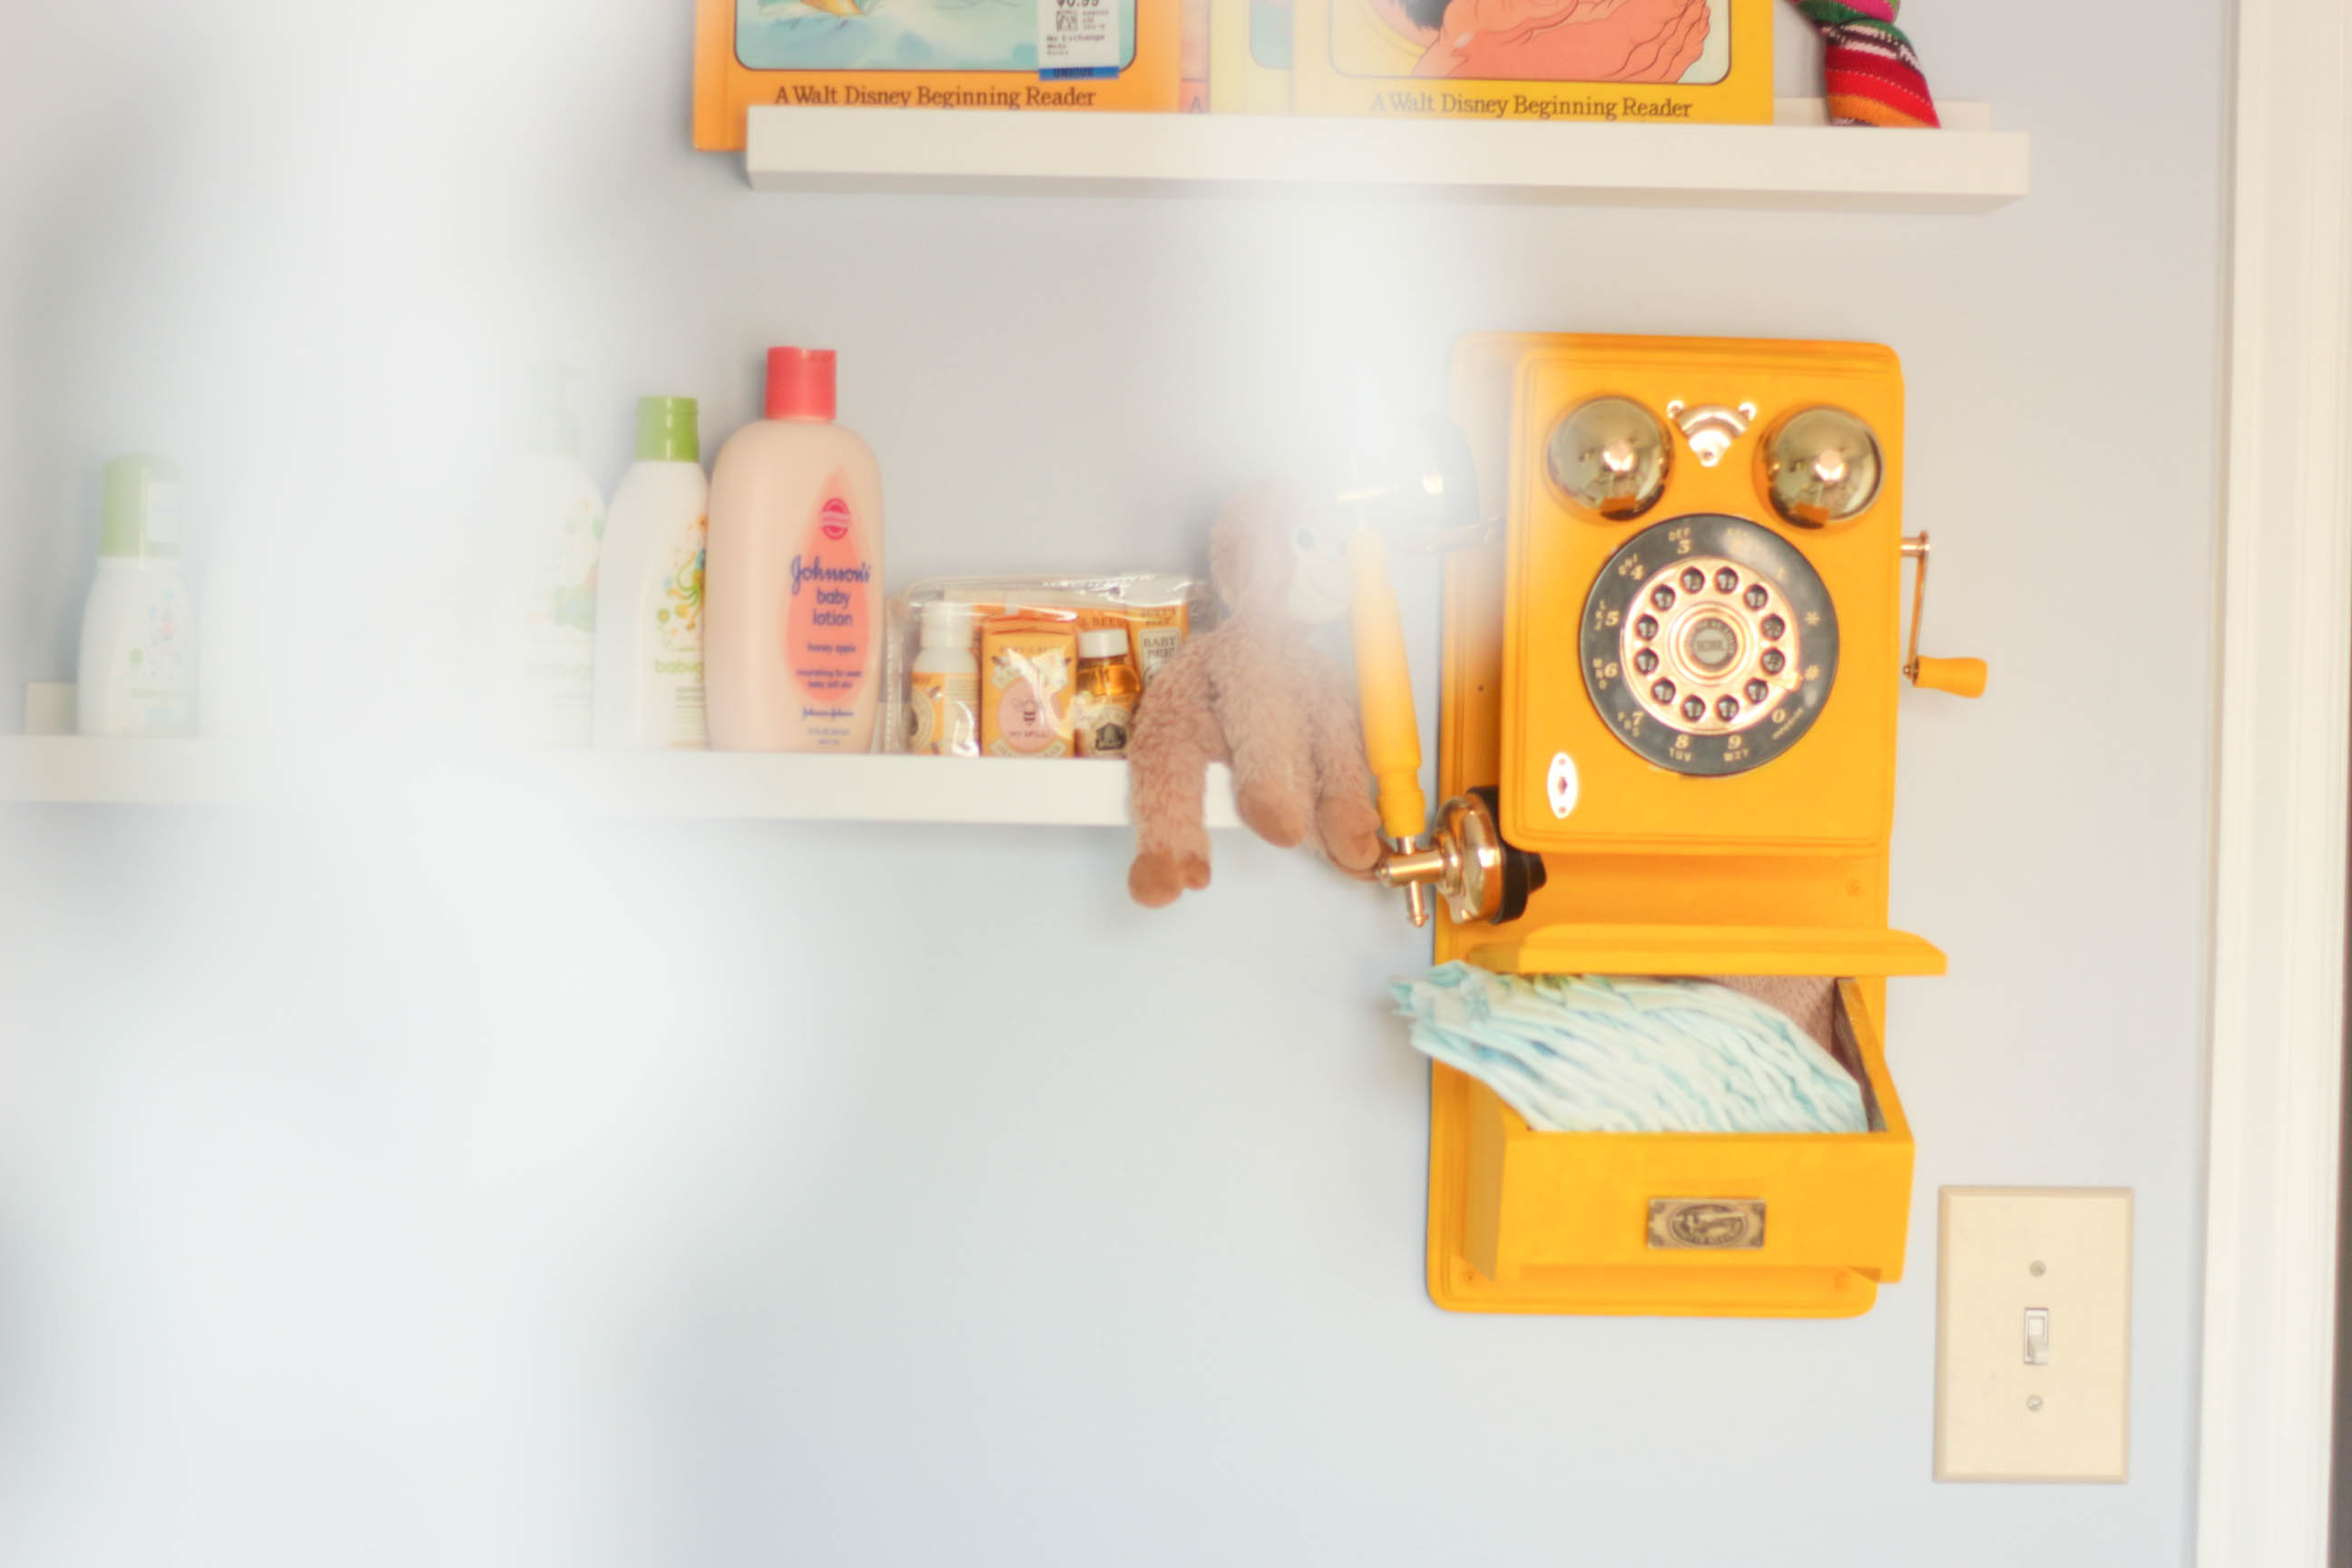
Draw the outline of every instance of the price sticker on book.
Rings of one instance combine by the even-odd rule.
[[[1116,72],[1123,63],[1119,35],[1120,5],[1118,0],[1038,0],[1039,35],[1038,63],[1041,76],[1068,72]]]

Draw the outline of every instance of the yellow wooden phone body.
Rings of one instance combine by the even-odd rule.
[[[1507,520],[1498,538],[1449,556],[1444,586],[1440,798],[1497,784],[1505,839],[1544,856],[1548,879],[1520,918],[1501,925],[1441,921],[1435,956],[1524,973],[1818,975],[1836,980],[1841,1047],[1866,1080],[1874,1130],[1844,1136],[1538,1133],[1484,1086],[1441,1065],[1434,1071],[1427,1279],[1439,1306],[1468,1310],[1844,1317],[1865,1310],[1904,1266],[1913,1145],[1882,1051],[1885,977],[1941,973],[1943,956],[1925,941],[1887,928],[1887,880],[1901,646],[1903,398],[1895,354],[1873,344],[1494,333],[1465,341],[1454,358],[1452,412],[1475,450],[1482,516]],[[1675,772],[1633,749],[1641,706],[1589,665],[1609,612],[1594,584],[1642,535],[1670,550],[1685,542],[1660,525],[1693,516],[1740,520],[1781,542],[1718,523],[1718,532],[1769,551],[1713,568],[1792,621],[1824,590],[1835,611],[1801,647],[1835,637],[1835,668],[1811,684],[1811,722],[1767,762],[1747,766],[1738,746],[1769,744],[1782,700],[1746,735],[1704,738],[1739,771],[1711,777]],[[1599,396],[1633,399],[1664,421],[1672,451],[1662,497],[1638,517],[1612,520],[1575,504],[1549,476],[1546,441],[1570,410]],[[1791,525],[1767,500],[1760,453],[1780,420],[1821,405],[1862,416],[1876,434],[1884,467],[1876,499],[1852,520],[1820,528]],[[1673,587],[1674,558],[1662,552],[1626,577]],[[1817,591],[1772,575],[1792,572],[1783,543],[1818,574]],[[1686,437],[1665,410],[1698,417],[1703,434]]]

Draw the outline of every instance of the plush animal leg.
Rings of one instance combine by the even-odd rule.
[[[1369,798],[1344,795],[1326,795],[1318,805],[1318,830],[1328,858],[1341,869],[1359,877],[1368,877],[1384,851],[1379,811]]]
[[[1279,848],[1297,847],[1306,840],[1308,825],[1307,814],[1299,803],[1295,786],[1261,773],[1245,783],[1236,784],[1236,810],[1243,822],[1262,838]]]
[[[1184,890],[1202,890],[1209,885],[1211,872],[1204,829],[1198,851],[1181,847],[1139,850],[1130,868],[1129,881],[1130,896],[1139,904],[1149,908],[1160,908],[1173,902]]]
[[[1137,825],[1137,852],[1128,878],[1130,894],[1139,905],[1157,908],[1171,903],[1185,890],[1206,889],[1211,879],[1210,844],[1203,816],[1207,766],[1222,755],[1213,718],[1207,706],[1207,680],[1204,661],[1181,654],[1161,673],[1139,715],[1129,743],[1130,809]]]
[[[1309,812],[1314,803],[1311,766],[1304,740],[1289,723],[1281,723],[1233,737],[1236,810],[1244,825],[1277,847],[1293,848],[1306,841],[1310,826]]]

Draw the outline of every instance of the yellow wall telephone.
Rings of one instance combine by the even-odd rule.
[[[1846,1136],[1538,1133],[1482,1084],[1434,1067],[1428,1283],[1438,1304],[1461,1310],[1834,1316],[1864,1311],[1903,1266],[1912,1143],[1880,1049],[1885,977],[1942,973],[1939,952],[1885,923],[1899,681],[1974,697],[1983,689],[1984,664],[1916,654],[1928,542],[1902,533],[1903,404],[1895,356],[1873,344],[1495,333],[1465,341],[1455,354],[1452,414],[1470,444],[1480,517],[1502,521],[1445,563],[1439,819],[1425,837],[1418,787],[1389,796],[1420,764],[1410,727],[1397,736],[1402,646],[1387,650],[1392,611],[1359,593],[1357,635],[1368,739],[1392,846],[1383,880],[1443,895],[1436,956],[1524,973],[1818,977],[1831,986],[1832,1044],[1864,1082],[1873,1131]],[[1912,642],[1901,645],[1901,566],[1915,562]],[[1360,590],[1381,574],[1376,543],[1358,556]]]

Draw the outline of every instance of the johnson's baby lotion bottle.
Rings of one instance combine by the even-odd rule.
[[[705,677],[710,743],[721,750],[864,752],[872,747],[880,681],[878,598],[882,585],[883,520],[877,464],[866,442],[833,423],[835,403],[835,355],[831,351],[775,348],[769,354],[765,420],[740,429],[720,449],[711,477],[705,589]]]

